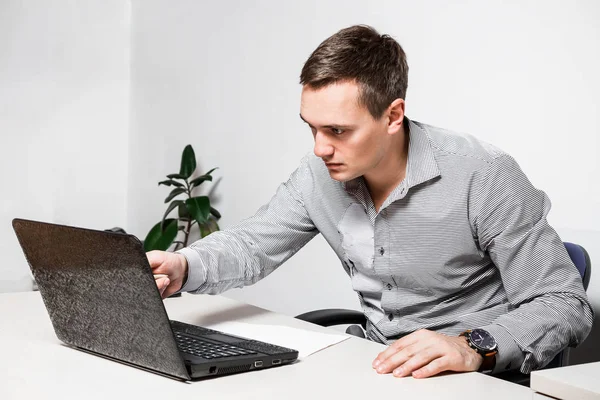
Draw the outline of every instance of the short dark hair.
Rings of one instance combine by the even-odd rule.
[[[359,104],[366,106],[372,116],[376,119],[380,118],[387,107],[397,98],[405,99],[408,80],[408,67],[405,53],[401,46],[390,35],[380,35],[374,28],[364,25],[356,25],[341,30],[321,43],[304,64],[300,77],[300,83],[313,89],[319,89],[334,83],[346,81],[355,81],[359,86]]]

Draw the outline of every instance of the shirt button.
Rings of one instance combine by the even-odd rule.
[[[388,316],[389,321],[392,321],[394,317],[393,318],[393,314],[390,313]]]
[[[392,289],[392,285],[388,283],[386,286],[388,290],[391,290]]]
[[[385,252],[384,248],[382,246],[379,250],[380,255],[383,256]]]

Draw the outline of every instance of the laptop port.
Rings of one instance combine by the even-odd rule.
[[[281,359],[276,359],[272,361],[272,365],[277,365],[281,364]]]
[[[209,369],[209,374],[215,374],[217,371],[217,367],[215,366],[211,366]]]
[[[258,368],[263,366],[263,361],[255,361],[254,365],[257,369]]]

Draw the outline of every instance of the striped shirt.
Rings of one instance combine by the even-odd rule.
[[[377,212],[362,177],[343,183],[333,180],[322,160],[313,155],[306,156],[287,182],[281,184],[273,198],[252,217],[229,229],[214,233],[179,251],[188,259],[188,279],[181,291],[216,294],[232,288],[252,284],[265,277],[294,254],[320,232],[336,253],[349,276],[367,317],[367,337],[385,345],[419,329],[427,329],[454,336],[468,329],[483,328],[492,334],[498,343],[495,372],[518,368],[525,373],[543,366],[565,347],[580,344],[591,330],[593,314],[579,275],[559,237],[546,220],[551,205],[548,197],[530,183],[513,158],[495,147],[469,136],[408,120],[409,144],[406,178],[389,196]]]

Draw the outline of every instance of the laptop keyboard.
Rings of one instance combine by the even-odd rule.
[[[183,352],[207,359],[212,359],[237,356],[245,355],[258,354],[254,351],[245,349],[225,343],[216,343],[204,340],[200,338],[190,336],[175,332],[175,338],[179,348]]]

